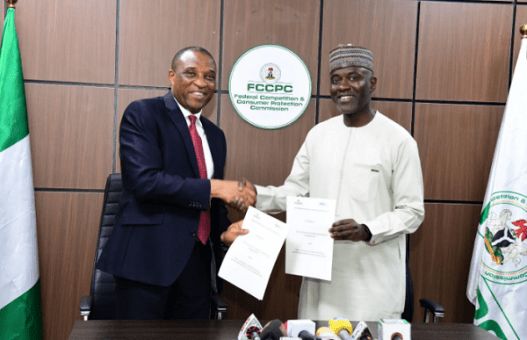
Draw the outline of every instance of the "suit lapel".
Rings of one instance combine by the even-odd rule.
[[[192,167],[195,176],[199,178],[199,171],[196,157],[194,149],[187,124],[185,119],[182,113],[174,99],[172,93],[168,92],[164,97],[164,101],[168,112],[169,117],[176,127],[183,141],[189,161]]]

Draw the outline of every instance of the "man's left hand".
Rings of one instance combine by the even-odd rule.
[[[230,225],[226,231],[221,234],[221,240],[225,245],[230,246],[238,236],[243,235],[245,235],[250,231],[242,228],[243,220],[239,221],[234,223]]]
[[[336,240],[367,241],[371,240],[371,234],[367,228],[365,224],[359,224],[353,219],[346,219],[335,222],[329,230],[332,238]]]

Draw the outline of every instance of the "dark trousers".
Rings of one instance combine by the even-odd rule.
[[[210,319],[211,291],[211,251],[210,246],[196,242],[191,256],[184,270],[171,286],[165,287],[147,284],[122,278],[116,276],[116,315],[118,319],[134,319],[138,320],[161,319]]]

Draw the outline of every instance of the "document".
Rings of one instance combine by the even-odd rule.
[[[253,207],[249,207],[243,222],[243,228],[249,230],[249,233],[238,237],[229,248],[220,268],[218,275],[222,278],[260,300],[262,300],[268,283],[269,278],[279,253],[287,235],[288,228],[286,224],[264,213]]]
[[[287,197],[287,223],[289,230],[286,243],[286,273],[296,275],[326,280],[331,281],[333,251],[334,240],[330,236],[329,229],[335,220],[336,201],[334,200],[300,197]]]

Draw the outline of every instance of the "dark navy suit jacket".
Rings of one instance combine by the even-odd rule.
[[[97,264],[98,269],[125,278],[145,283],[166,286],[172,284],[183,270],[191,254],[195,242],[200,211],[211,208],[211,242],[219,246],[219,236],[229,225],[226,208],[221,201],[216,199],[210,200],[210,181],[200,179],[195,153],[186,121],[170,91],[163,97],[139,100],[130,104],[125,111],[120,128],[120,153],[122,173],[123,191],[119,212],[113,232],[106,245]],[[223,132],[205,117],[200,116],[211,152],[214,164],[214,178],[223,179],[226,154],[226,141]]]

